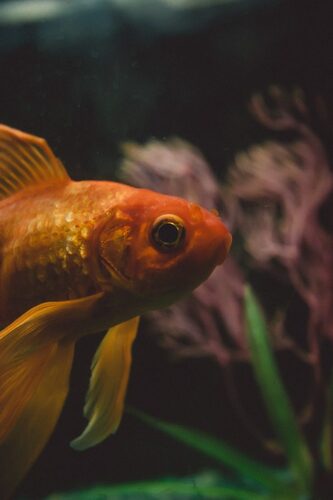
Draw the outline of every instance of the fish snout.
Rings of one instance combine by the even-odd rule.
[[[207,225],[206,229],[207,233],[207,242],[211,249],[213,256],[215,266],[221,265],[224,261],[228,254],[232,243],[232,237],[230,233],[218,215],[213,213],[210,213],[207,219]]]
[[[223,238],[218,251],[217,265],[221,265],[224,261],[228,254],[232,243],[232,237],[230,233],[226,230],[227,231]]]

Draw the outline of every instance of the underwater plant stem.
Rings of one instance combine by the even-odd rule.
[[[160,420],[150,416],[139,410],[127,407],[127,412],[137,417],[145,423],[165,433],[179,441],[199,451],[216,460],[223,465],[229,467],[239,474],[252,479],[258,484],[271,490],[281,490],[284,485],[281,482],[281,477],[271,469],[259,463],[248,458],[244,455],[223,442],[204,433]]]
[[[313,480],[313,461],[309,449],[299,428],[287,394],[282,383],[269,341],[269,337],[264,316],[251,288],[248,284],[245,288],[245,309],[247,332],[252,358],[253,369],[269,416],[286,454],[293,475],[301,492],[309,494],[312,488]]]

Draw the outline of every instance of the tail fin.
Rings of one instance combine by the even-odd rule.
[[[0,424],[2,439],[0,446],[0,498],[5,499],[9,498],[30,467],[41,452],[55,426],[63,406],[68,390],[68,381],[73,358],[74,344],[60,343],[41,350],[30,357],[25,363],[24,370],[19,366],[12,370],[13,375],[9,389],[12,396],[8,398],[9,406],[13,408],[15,417],[10,420],[6,411],[0,415]],[[23,390],[26,386],[26,392],[23,397]],[[25,382],[29,378],[29,385]],[[0,401],[4,402],[3,395]]]
[[[99,296],[97,295],[65,302],[50,302],[34,307],[0,332],[0,500],[8,499],[16,487],[42,450],[55,426],[67,394],[74,349],[74,338],[70,329],[74,321],[85,316]]]

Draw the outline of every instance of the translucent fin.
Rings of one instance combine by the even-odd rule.
[[[23,359],[17,359],[22,355],[15,356],[10,356],[7,363],[0,359],[0,367],[1,371],[0,376],[0,446],[11,432],[24,408],[33,395],[41,380],[48,364],[53,355],[55,347],[54,345],[47,345],[30,354],[26,359],[22,354]],[[1,358],[5,357],[1,353]]]
[[[91,316],[93,307],[104,294],[97,294],[85,298],[62,302],[48,302],[32,308],[0,332],[0,499],[5,499],[16,486],[41,451],[53,429],[58,417],[66,395],[73,351],[74,342],[81,325],[88,324],[87,320]]]
[[[53,347],[52,353],[48,358],[43,375],[39,380],[39,384],[35,384],[33,393],[26,402],[13,429],[0,446],[0,498],[4,500],[10,497],[15,489],[44,447],[55,426],[61,411],[68,391],[69,377],[73,356],[74,344],[61,343]]]
[[[83,450],[93,446],[102,441],[117,430],[122,416],[132,357],[131,352],[132,345],[137,333],[139,321],[139,316],[113,327],[108,331],[96,353],[92,365],[92,373],[84,410],[84,414],[89,420],[87,427],[80,436],[71,442],[71,446],[77,450]]]
[[[70,179],[63,165],[55,156],[44,139],[24,133],[18,130],[0,124],[0,199],[7,197],[19,191],[25,187],[38,184],[43,182]]]

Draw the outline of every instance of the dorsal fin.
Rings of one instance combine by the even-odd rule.
[[[15,193],[28,186],[35,185],[49,181],[62,180],[70,179],[65,168],[60,161],[55,156],[44,139],[31,135],[9,127],[5,125],[0,124],[0,200]]]

